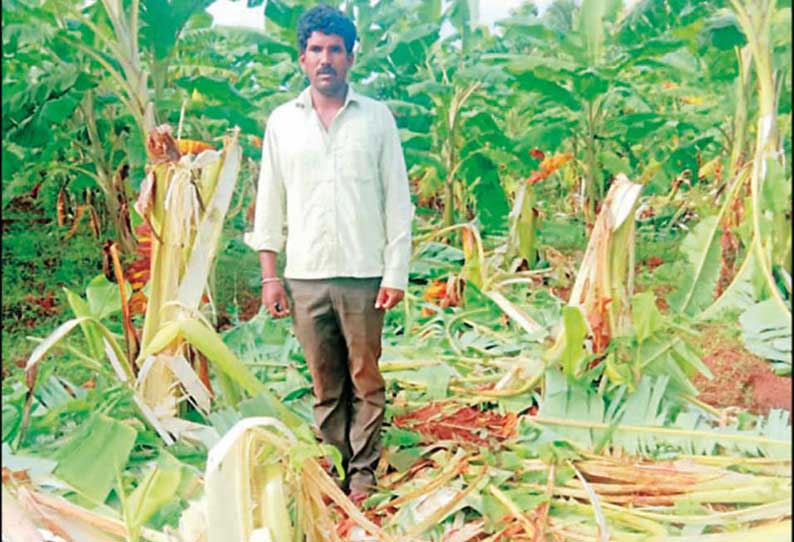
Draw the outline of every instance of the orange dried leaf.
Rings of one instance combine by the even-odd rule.
[[[560,168],[560,167],[573,159],[573,153],[563,153],[559,154],[556,154],[546,158],[541,162],[540,167],[541,170],[546,171],[553,172]]]
[[[464,285],[463,279],[453,274],[448,277],[446,285],[446,290],[445,295],[441,302],[442,309],[451,306],[460,306],[462,292]]]
[[[206,150],[215,150],[216,146],[202,141],[187,139],[181,139],[177,141],[179,153],[183,155],[188,154],[198,154]]]
[[[423,299],[431,302],[438,299],[443,299],[446,293],[447,288],[447,284],[443,281],[433,281],[425,290],[423,295]]]
[[[454,440],[472,443],[479,445],[486,445],[493,440],[499,441],[515,437],[517,424],[517,417],[515,413],[501,415],[493,411],[482,411],[473,407],[463,407],[451,412],[444,412],[439,404],[431,404],[420,409],[394,418],[392,422],[395,426],[414,430],[434,440]]]
[[[654,255],[648,257],[645,261],[645,265],[652,270],[664,263],[663,259],[661,257]]]
[[[596,354],[601,354],[606,350],[611,338],[611,331],[610,327],[607,307],[612,300],[609,298],[601,298],[596,301],[592,310],[588,312],[587,318],[593,337],[593,352]]]
[[[540,165],[538,170],[532,172],[525,182],[531,185],[545,179],[556,171],[565,164],[573,159],[573,153],[560,153],[544,158]]]
[[[80,205],[77,209],[71,226],[65,237],[67,240],[73,236],[77,229],[83,216],[90,206],[87,205]]]
[[[59,227],[63,227],[65,225],[66,215],[66,196],[65,187],[62,187],[58,194],[56,212],[57,210],[57,223]]]
[[[537,171],[533,171],[530,176],[527,180],[527,184],[531,185],[536,183],[544,179],[545,177],[542,173],[542,172]]]
[[[428,307],[422,307],[420,314],[421,317],[429,317],[434,315],[432,314],[436,314],[434,310]]]
[[[470,227],[464,227],[462,230],[462,241],[464,256],[465,260],[469,261],[468,260],[475,255],[476,248],[475,246],[474,235]]]
[[[92,232],[97,239],[101,236],[101,226],[98,214],[96,210],[93,206],[90,206],[89,211],[89,223],[91,227]]]
[[[147,303],[147,297],[142,291],[138,290],[133,293],[129,301],[129,310],[131,315],[144,315],[146,311]]]
[[[136,258],[134,262],[127,267],[125,274],[133,289],[133,291],[137,291],[143,288],[150,278],[152,233],[149,224],[145,222],[134,229],[138,240],[136,251]]]
[[[683,102],[683,103],[695,105],[699,105],[703,103],[704,103],[704,99],[702,97],[698,96],[684,96],[679,99]]]
[[[177,144],[171,134],[171,126],[164,124],[154,128],[148,135],[146,147],[151,163],[156,164],[166,162],[175,162],[179,160],[180,154]]]
[[[125,279],[116,244],[112,242],[106,247],[110,254],[115,278],[119,289],[121,302],[122,316],[122,324],[127,350],[127,359],[131,365],[139,352],[140,342],[137,332],[132,323],[131,315],[124,283]]]

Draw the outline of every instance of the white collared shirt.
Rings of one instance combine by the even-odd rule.
[[[382,277],[381,286],[405,290],[407,286],[411,245],[411,225],[413,214],[406,169],[398,130],[393,117],[385,104],[356,93],[349,85],[345,101],[326,132],[313,106],[309,87],[294,99],[276,108],[269,117],[265,133],[253,231],[245,234],[244,240],[253,250],[281,252],[286,242],[286,278],[313,279],[337,277]]]

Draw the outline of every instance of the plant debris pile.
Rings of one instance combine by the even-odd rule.
[[[273,320],[260,308],[257,256],[240,241],[251,221],[268,112],[305,88],[293,31],[306,2],[266,2],[267,34],[213,24],[206,1],[45,1],[3,3],[3,258],[9,272],[3,274],[2,537],[10,542],[605,542],[698,542],[791,541],[792,414],[780,397],[758,402],[753,381],[773,383],[791,396],[792,335],[791,134],[791,6],[773,0],[618,2],[556,0],[544,11],[526,2],[490,30],[478,22],[477,1],[407,2],[356,0],[336,3],[355,16],[361,42],[353,72],[362,93],[386,102],[398,123],[416,207],[409,284],[403,302],[385,315],[381,362],[388,397],[377,486],[362,502],[353,502],[336,483],[344,475],[340,451],[317,440],[310,373],[288,319]]]

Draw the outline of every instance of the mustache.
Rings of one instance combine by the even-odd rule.
[[[323,67],[317,70],[316,74],[319,75],[325,74],[332,75],[336,75],[336,71],[332,67],[328,66],[330,67]]]

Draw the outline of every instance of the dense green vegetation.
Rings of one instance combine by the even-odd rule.
[[[227,485],[207,467],[207,451],[243,417],[272,416],[285,422],[300,444],[289,444],[276,430],[245,433],[252,457],[233,447],[231,468],[268,487],[277,479],[266,463],[283,468],[287,499],[283,512],[310,541],[362,528],[386,540],[530,540],[552,530],[569,540],[601,540],[608,529],[619,540],[697,540],[710,533],[722,540],[777,539],[790,529],[791,428],[787,411],[752,413],[699,401],[694,380],[710,373],[698,345],[707,326],[726,326],[736,337],[735,348],[754,353],[779,375],[791,374],[791,8],[787,1],[642,0],[627,7],[614,0],[555,1],[542,13],[527,3],[490,29],[477,23],[477,1],[350,0],[339,5],[356,19],[361,36],[351,80],[360,92],[388,102],[401,131],[417,213],[411,281],[405,302],[387,316],[383,368],[390,389],[381,487],[359,515],[332,491],[314,459],[329,452],[312,444],[310,377],[288,322],[274,322],[258,310],[258,258],[241,241],[251,222],[262,132],[269,112],[306,85],[296,61],[295,21],[310,1],[247,0],[266,11],[265,31],[213,26],[205,0],[103,0],[87,6],[75,0],[13,0],[3,3],[3,464],[13,471],[29,470],[30,481],[4,481],[4,489],[24,503],[23,485],[42,496],[42,487],[115,522],[113,527],[93,525],[115,539],[177,540],[200,540],[202,520],[220,512],[213,491],[229,495],[228,507],[282,510],[245,485]],[[225,218],[219,242],[203,241],[210,260],[184,273],[203,221],[196,209],[146,210],[145,178],[156,166],[146,137],[160,124],[169,124],[193,175],[212,177],[210,162],[196,162],[186,140],[211,144],[229,164],[236,144],[242,149],[238,173],[216,181],[234,192],[219,205]],[[186,220],[184,265],[172,268],[174,284],[201,284],[172,300],[152,292],[165,276],[148,255],[155,231],[174,213]],[[143,299],[174,311],[159,324],[135,305]],[[264,512],[249,525],[217,523],[243,535],[273,519]],[[184,359],[164,369],[144,369],[148,355]],[[685,458],[693,463],[669,463],[665,480],[653,476],[654,462]],[[614,458],[634,457],[635,471]],[[60,500],[57,518],[73,515]],[[216,505],[194,505],[203,494]]]

